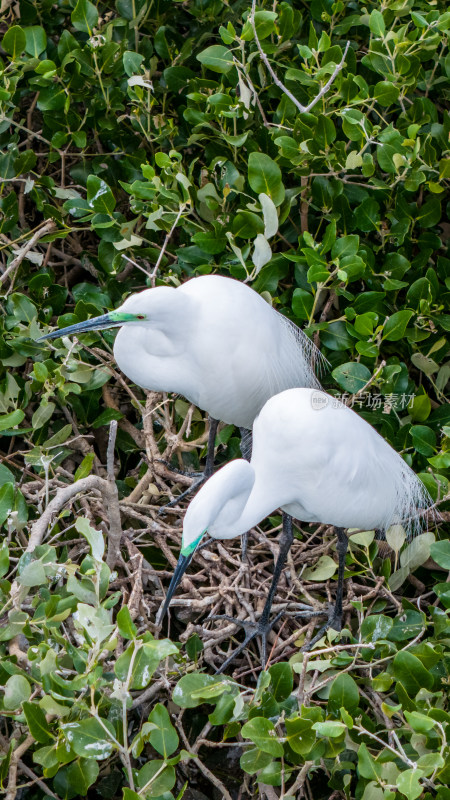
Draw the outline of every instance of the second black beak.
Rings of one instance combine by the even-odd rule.
[[[66,335],[75,334],[111,328],[123,324],[120,322],[116,322],[111,318],[110,314],[105,314],[68,327],[56,330],[43,336],[36,340],[38,342],[54,339]]]
[[[159,615],[158,614],[157,624],[161,625],[169,607],[172,598],[180,582],[192,559],[193,554],[192,552],[189,556],[180,555],[178,561],[178,562],[169,586],[163,607]]]

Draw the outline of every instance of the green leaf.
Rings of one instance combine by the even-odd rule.
[[[359,700],[359,692],[357,684],[351,676],[347,673],[342,673],[335,678],[331,685],[328,701],[328,708],[330,712],[337,713],[342,706],[345,709],[352,715],[358,706]]]
[[[88,0],[79,0],[71,14],[71,21],[76,30],[92,35],[93,29],[98,23],[98,13],[96,7]]]
[[[226,247],[226,243],[227,241],[225,237],[218,235],[213,231],[208,232],[202,232],[195,234],[191,239],[206,253],[214,255],[221,253]]]
[[[44,566],[41,560],[35,560],[26,565],[23,570],[19,572],[18,581],[22,586],[31,587],[37,586],[45,584],[47,580]]]
[[[323,344],[332,351],[341,351],[346,350],[351,347],[353,341],[347,331],[346,325],[341,320],[330,323],[326,330],[321,332],[320,337]]]
[[[302,574],[302,579],[316,581],[325,581],[332,577],[336,571],[337,565],[332,557],[325,555],[320,557],[315,565],[310,567],[307,567]]]
[[[312,749],[316,742],[316,734],[312,727],[312,720],[298,716],[287,718],[285,722],[287,742],[293,751],[302,755],[307,755]]]
[[[355,235],[348,235],[337,239],[333,245],[331,251],[331,255],[333,259],[354,255],[357,253],[359,246],[359,236]]]
[[[197,60],[203,65],[212,71],[219,73],[225,74],[229,72],[233,66],[233,53],[222,45],[212,45],[204,50],[196,56]]]
[[[43,710],[35,703],[27,702],[23,702],[23,710],[26,718],[30,733],[36,741],[42,744],[48,744],[53,738],[49,732],[49,727]]]
[[[361,777],[369,780],[373,780],[377,781],[382,775],[382,765],[375,762],[370,753],[365,743],[362,743],[358,749],[358,771]]]
[[[95,211],[101,214],[111,215],[115,207],[115,199],[113,194],[107,183],[95,175],[89,175],[87,179],[87,199],[89,207]]]
[[[175,769],[171,766],[164,767],[164,761],[156,759],[145,764],[138,772],[137,782],[140,789],[140,797],[151,798],[160,798],[172,789],[175,784],[176,778]]]
[[[270,197],[264,193],[260,193],[258,197],[263,210],[264,226],[264,236],[268,239],[274,236],[278,230],[278,214],[275,205]]]
[[[258,194],[263,193],[269,197],[277,208],[283,202],[285,194],[280,168],[276,162],[266,154],[257,152],[251,152],[248,161],[248,177],[249,183],[254,192]]]
[[[9,566],[10,562],[9,557],[9,549],[7,540],[4,540],[0,548],[0,577],[3,577],[9,570]]]
[[[450,540],[444,540],[432,543],[430,547],[430,554],[433,559],[437,564],[445,569],[450,570]]]
[[[293,674],[291,666],[287,663],[280,662],[269,667],[269,672],[271,679],[271,691],[276,701],[281,702],[287,699],[290,695],[293,689]]]
[[[90,545],[92,556],[97,561],[102,561],[105,549],[105,545],[102,532],[92,528],[87,518],[80,517],[76,520],[75,525],[76,530],[84,536]]]
[[[52,417],[56,407],[54,403],[50,402],[46,402],[44,397],[40,405],[33,414],[31,421],[33,429],[37,430],[43,427]]]
[[[394,84],[387,81],[381,81],[374,86],[374,97],[379,104],[386,107],[396,102],[400,93],[398,88]]]
[[[275,27],[274,23],[277,17],[277,13],[270,11],[261,11],[263,10],[255,12],[254,20],[257,34],[259,41],[265,39],[275,31]],[[254,39],[253,27],[248,19],[244,24],[240,38],[246,41],[250,41]]]
[[[422,688],[432,689],[434,681],[433,675],[424,667],[422,663],[417,657],[405,650],[397,653],[393,661],[392,667],[395,678],[400,681],[410,696],[414,698]]]
[[[246,750],[240,758],[240,766],[243,771],[249,774],[254,774],[272,762],[272,755],[263,751],[258,748],[252,748]]]
[[[157,730],[152,730],[149,737],[149,741],[156,751],[166,759],[174,753],[178,746],[179,740],[177,733],[170,720],[169,714],[166,708],[159,702],[149,715],[149,721],[157,726]]]
[[[10,482],[4,484],[0,489],[0,525],[3,525],[14,506],[14,484]]]
[[[313,308],[314,299],[312,293],[300,288],[296,288],[293,293],[292,302],[292,310],[295,316],[303,320],[308,320]]]
[[[2,40],[2,47],[11,56],[13,61],[17,60],[25,49],[26,43],[26,37],[22,28],[18,25],[14,25],[7,30]]]
[[[419,781],[423,774],[419,769],[409,769],[400,773],[397,779],[397,789],[410,800],[416,800],[422,793],[424,788]]]
[[[86,455],[75,472],[74,477],[74,482],[86,477],[90,474],[95,458],[95,453],[94,452],[88,453]]]
[[[15,411],[5,414],[0,415],[0,432],[6,430],[14,428],[22,422],[25,416],[24,412],[20,409],[16,409]]]
[[[346,726],[344,723],[337,721],[331,721],[330,720],[323,722],[317,722],[312,725],[313,731],[314,729],[319,737],[337,738],[344,734],[346,730]]]
[[[137,634],[137,629],[131,618],[130,613],[128,607],[124,605],[120,610],[117,615],[116,621],[119,628],[119,632],[122,637],[128,639],[134,639]]]
[[[409,310],[403,310],[396,312],[391,316],[387,318],[383,331],[383,340],[392,341],[397,341],[403,338],[408,323],[414,312]]]
[[[283,748],[278,739],[273,723],[269,720],[263,717],[254,717],[248,722],[244,724],[241,732],[243,737],[251,739],[258,748],[264,752],[269,753],[274,756],[283,756]]]
[[[430,717],[418,712],[408,712],[407,709],[404,713],[407,720],[409,724],[413,729],[415,731],[419,733],[427,733],[435,727],[436,721]]]
[[[74,752],[79,756],[91,759],[102,760],[110,757],[116,746],[114,743],[115,736],[114,727],[107,719],[98,720],[94,718],[87,718],[77,722],[71,722],[60,725],[61,729]]]
[[[371,372],[366,366],[358,362],[347,362],[334,369],[332,372],[333,377],[342,389],[353,394],[357,392],[363,388],[371,378]]]
[[[46,49],[47,43],[47,37],[44,29],[39,26],[32,26],[24,29],[26,40],[26,44],[25,51],[36,59]]]
[[[441,202],[437,196],[435,195],[421,206],[417,213],[416,220],[422,228],[435,227],[441,218]]]
[[[214,677],[206,674],[193,672],[185,675],[179,680],[175,688],[172,696],[173,702],[182,708],[193,708],[201,704],[203,700],[197,697],[192,698],[192,692],[211,685],[217,681]]]
[[[31,688],[29,682],[24,676],[15,674],[11,676],[6,682],[4,689],[3,700],[4,708],[7,710],[14,710],[20,707],[24,702],[28,701],[31,695]]]
[[[436,445],[436,437],[434,431],[429,427],[421,425],[415,425],[410,428],[410,432],[413,444],[416,450],[423,455],[428,456],[432,456],[435,451]]]
[[[423,422],[428,418],[431,412],[431,401],[427,394],[421,394],[415,396],[412,403],[408,407],[411,417],[414,422]]]
[[[117,659],[114,670],[117,677],[121,680],[125,680],[128,678],[131,661],[133,659],[132,665],[130,689],[144,689],[149,683],[153,674],[158,667],[160,662],[167,657],[178,653],[178,647],[168,639],[146,641],[143,645],[138,648],[139,642],[134,646],[134,643],[130,644],[126,651]],[[136,654],[134,654],[135,646],[137,650]]]
[[[92,758],[78,758],[66,766],[60,767],[53,780],[53,787],[60,798],[68,800],[76,796],[86,797],[88,794],[88,789],[96,782],[99,772],[99,767],[96,761]]]
[[[373,10],[370,15],[369,20],[369,26],[372,33],[377,37],[383,37],[385,32],[385,24],[383,16],[381,12],[377,10]]]

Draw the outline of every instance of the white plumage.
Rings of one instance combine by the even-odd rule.
[[[285,389],[297,386],[319,387],[319,383],[314,373],[314,362],[321,357],[319,351],[303,332],[275,310],[248,286],[230,278],[210,275],[195,278],[176,288],[161,287],[145,290],[128,298],[116,312],[145,314],[146,320],[126,323],[120,330],[114,343],[114,355],[122,371],[137,384],[148,390],[178,392],[214,418],[245,428],[251,428],[254,419],[271,396]]]
[[[304,522],[326,523],[340,528],[375,529],[385,530],[394,524],[402,524],[409,535],[420,529],[423,523],[423,511],[433,502],[421,481],[393,448],[364,420],[348,407],[321,391],[297,388],[285,391],[269,399],[255,421],[253,428],[253,449],[250,463],[240,459],[225,466],[207,481],[190,504],[184,520],[182,552],[188,552],[206,530],[213,538],[228,539],[244,533],[278,508]]]

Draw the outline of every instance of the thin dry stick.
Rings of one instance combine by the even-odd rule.
[[[107,453],[107,473],[106,490],[107,510],[109,523],[108,542],[106,562],[109,568],[113,570],[120,556],[120,545],[122,536],[122,532],[118,491],[115,480],[114,469],[114,450],[117,432],[117,421],[113,420],[110,425]]]
[[[16,747],[11,756],[8,779],[8,782],[5,800],[15,800],[18,788],[17,785],[17,777],[18,765],[21,757],[35,741],[34,737],[30,733],[23,742]]]
[[[255,22],[256,0],[253,0],[251,12],[249,18],[253,31],[255,40],[261,59],[269,72],[274,82],[281,90],[294,104],[301,113],[307,113],[312,109],[327,92],[330,87],[343,67],[350,43],[348,40],[341,61],[336,67],[330,78],[314,99],[306,106],[303,106],[279,79],[272,68],[268,59],[261,46],[259,38],[257,34]]]
[[[55,222],[52,220],[48,220],[44,225],[37,230],[31,238],[24,246],[10,264],[5,271],[0,277],[0,283],[3,283],[9,276],[21,263],[27,254],[40,239],[52,231],[56,228]]]
[[[386,361],[383,360],[375,372],[363,387],[362,387],[355,393],[351,395],[346,401],[345,405],[349,406],[353,403],[355,398],[363,393],[376,379],[382,371],[386,365]]]
[[[178,213],[170,230],[167,234],[164,241],[163,245],[158,256],[158,258],[154,268],[150,276],[152,288],[156,286],[156,276],[162,259],[169,242],[174,231],[183,212],[185,208],[185,204],[182,204],[179,209]]]

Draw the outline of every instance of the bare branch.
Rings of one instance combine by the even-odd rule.
[[[109,525],[107,554],[106,563],[112,571],[120,557],[120,545],[122,536],[122,532],[118,491],[114,473],[114,450],[117,432],[117,421],[113,420],[110,425],[109,437],[107,451],[107,470],[106,493],[107,510]]]
[[[341,61],[336,67],[330,78],[314,99],[306,106],[303,106],[281,81],[277,76],[270,63],[267,56],[264,52],[257,34],[255,22],[256,0],[252,0],[252,8],[249,18],[254,35],[255,40],[261,59],[269,72],[275,84],[294,104],[300,113],[307,113],[313,108],[326,93],[343,67],[350,43],[348,40]]]
[[[55,222],[52,220],[47,220],[45,224],[37,229],[28,242],[23,247],[15,258],[14,258],[5,271],[0,277],[0,283],[3,283],[9,276],[21,263],[27,254],[40,239],[52,231],[56,228]]]

